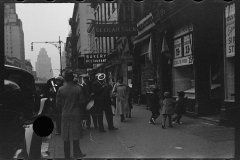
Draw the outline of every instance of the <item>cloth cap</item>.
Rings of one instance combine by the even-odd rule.
[[[165,92],[164,95],[164,97],[170,97],[170,93],[169,92]]]

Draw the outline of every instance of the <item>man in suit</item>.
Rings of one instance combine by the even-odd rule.
[[[105,112],[106,118],[108,125],[108,129],[111,130],[115,130],[119,129],[115,127],[113,125],[113,115],[111,107],[111,99],[110,95],[111,87],[105,83],[105,81],[106,75],[103,73],[98,73],[96,76],[97,78],[95,82],[93,82],[92,87],[94,95],[94,106],[96,109],[98,120],[99,131],[102,132],[107,132],[104,130],[103,121],[103,112]]]
[[[86,101],[86,105],[87,104],[91,101],[93,97],[92,95],[93,91],[92,88],[92,84],[89,79],[90,78],[89,75],[83,75],[83,79],[84,83],[82,85],[83,90]],[[90,110],[86,110],[86,106],[85,109],[85,114],[87,129],[90,129],[91,123],[91,116],[93,120],[93,122],[95,129],[98,129],[97,119],[97,115],[93,112],[95,111]]]

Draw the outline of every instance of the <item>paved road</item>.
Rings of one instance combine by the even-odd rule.
[[[132,118],[127,119],[125,122],[120,122],[120,116],[114,116],[114,125],[120,129],[116,131],[109,131],[105,125],[107,133],[101,133],[94,129],[86,130],[84,131],[84,135],[80,142],[81,150],[88,156],[85,158],[234,158],[234,129],[215,125],[203,120],[186,117],[182,119],[183,123],[178,125],[174,125],[174,128],[161,129],[161,115],[157,120],[155,125],[149,124],[148,122],[151,115],[150,111],[146,110],[146,106],[136,106],[135,104],[132,113]],[[64,158],[63,147],[63,143],[61,140],[60,136],[53,135],[49,147],[50,154],[48,158]],[[103,123],[107,124],[105,119]]]

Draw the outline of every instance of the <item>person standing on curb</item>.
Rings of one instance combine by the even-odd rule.
[[[113,115],[112,111],[111,106],[110,87],[107,83],[104,82],[106,75],[103,73],[99,73],[95,76],[97,76],[97,79],[92,85],[94,96],[94,107],[96,111],[98,118],[98,123],[99,131],[102,132],[107,132],[104,130],[103,121],[103,112],[105,112],[106,120],[107,118],[108,128],[110,130],[115,130],[119,129],[115,127],[113,125]]]
[[[155,124],[155,120],[157,119],[160,114],[159,109],[160,109],[159,98],[159,94],[158,96],[159,90],[160,89],[156,88],[153,90],[153,94],[150,94],[149,97],[149,104],[150,110],[152,113],[152,115],[149,122],[151,124]]]
[[[181,91],[179,93],[178,91],[177,105],[176,103],[174,111],[177,115],[172,119],[173,123],[181,124],[179,123],[181,123],[180,120],[182,117],[182,115],[186,113],[185,106],[184,107],[185,103],[185,100],[184,95],[185,97],[185,92]]]
[[[85,75],[84,77],[83,75],[83,79],[84,83],[82,85],[83,90],[86,101],[86,105],[87,104],[92,100],[92,95],[93,91],[92,88],[92,84],[89,79],[89,75]],[[86,106],[85,108],[86,112],[85,116],[86,118],[86,123],[87,129],[90,129],[91,123],[91,116],[93,121],[93,122],[95,129],[98,129],[97,118],[97,116],[92,112],[90,111],[92,110],[86,110]]]
[[[163,130],[165,127],[166,119],[168,116],[169,123],[169,127],[173,127],[172,122],[172,116],[174,113],[174,106],[176,103],[176,101],[175,100],[171,98],[171,94],[169,92],[165,92],[164,95],[165,99],[163,101],[163,108],[162,110],[163,114],[162,112],[163,117],[162,122],[162,126]]]
[[[69,159],[70,158],[70,141],[73,141],[73,153],[75,158],[79,158],[87,156],[86,155],[82,153],[82,152],[79,145],[79,141],[81,138],[81,107],[85,107],[85,100],[82,89],[75,84],[73,83],[74,76],[72,72],[67,72],[64,77],[66,82],[65,86],[60,87],[57,93],[57,97],[56,102],[58,107],[62,109],[62,118],[61,137],[64,142],[64,150],[65,158]]]
[[[128,99],[129,93],[128,86],[124,84],[123,83],[123,77],[118,77],[117,82],[114,87],[113,89],[113,93],[117,94],[116,95],[116,115],[120,115],[121,119],[121,122],[124,122],[125,120],[125,119],[124,115],[129,114],[129,108]]]
[[[126,114],[126,118],[131,118],[131,111],[133,107],[132,104],[132,84],[130,84],[128,85],[129,93],[128,100],[129,110],[129,114]]]

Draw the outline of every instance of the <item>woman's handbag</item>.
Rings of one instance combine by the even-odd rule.
[[[89,110],[94,106],[94,100],[92,100],[87,104],[86,109]]]

